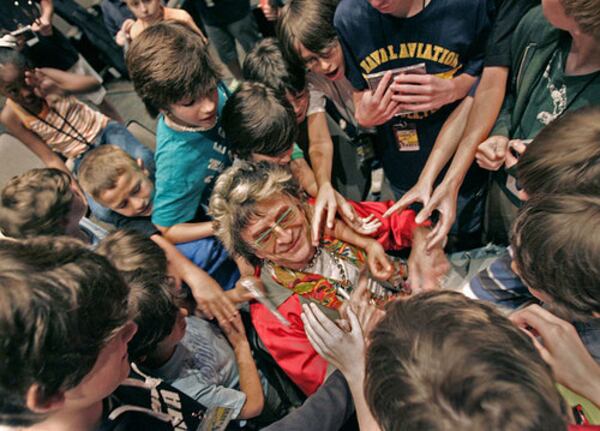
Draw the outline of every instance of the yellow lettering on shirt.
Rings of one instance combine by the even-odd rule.
[[[395,52],[394,47],[393,45],[388,45],[387,50],[388,48],[389,58],[390,60],[394,60],[398,58],[398,54]]]

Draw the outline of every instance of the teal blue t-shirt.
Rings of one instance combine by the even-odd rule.
[[[220,84],[218,90],[218,118],[217,123],[213,129],[202,132],[177,131],[167,126],[162,115],[159,118],[157,126],[157,144],[155,154],[156,169],[155,184],[155,194],[153,204],[152,222],[157,225],[167,227],[186,222],[194,221],[202,208],[207,206],[217,176],[232,164],[229,143],[225,140],[220,121],[221,111],[227,99],[227,94]]]

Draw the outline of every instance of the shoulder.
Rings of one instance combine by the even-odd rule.
[[[182,9],[171,8],[169,7],[165,7],[164,10],[164,15],[165,19],[170,19],[188,22],[193,20],[192,19],[190,15],[187,11],[186,11]]]
[[[516,27],[514,39],[517,41],[538,42],[543,42],[551,38],[558,37],[560,31],[552,26],[545,18],[541,6],[533,7],[528,13],[527,12]]]
[[[341,31],[354,25],[360,26],[366,18],[368,20],[380,14],[368,4],[367,0],[342,0],[336,9],[334,17],[334,26]]]

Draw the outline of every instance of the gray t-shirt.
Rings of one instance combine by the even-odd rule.
[[[193,316],[186,318],[187,327],[184,339],[178,344],[172,358],[162,367],[150,371],[152,375],[160,378],[207,407],[220,406],[232,409],[234,419],[238,416],[246,400],[246,395],[239,390],[239,375],[235,355],[226,338],[217,327],[202,319]]]

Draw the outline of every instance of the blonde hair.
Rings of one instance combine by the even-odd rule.
[[[303,193],[289,170],[281,166],[263,162],[254,164],[249,162],[242,162],[230,168],[220,175],[213,190],[210,200],[209,213],[213,218],[215,235],[219,238],[230,254],[241,256],[254,264],[259,264],[259,259],[255,256],[254,249],[242,239],[241,233],[252,219],[260,216],[254,208],[257,203],[270,198],[276,194],[285,194],[298,201],[300,206],[304,200]]]
[[[121,149],[112,145],[103,145],[91,151],[83,160],[80,166],[78,177],[79,182],[83,189],[95,199],[99,198],[100,194],[115,187],[119,178],[126,173],[135,173],[142,172],[136,161],[131,156]]]

